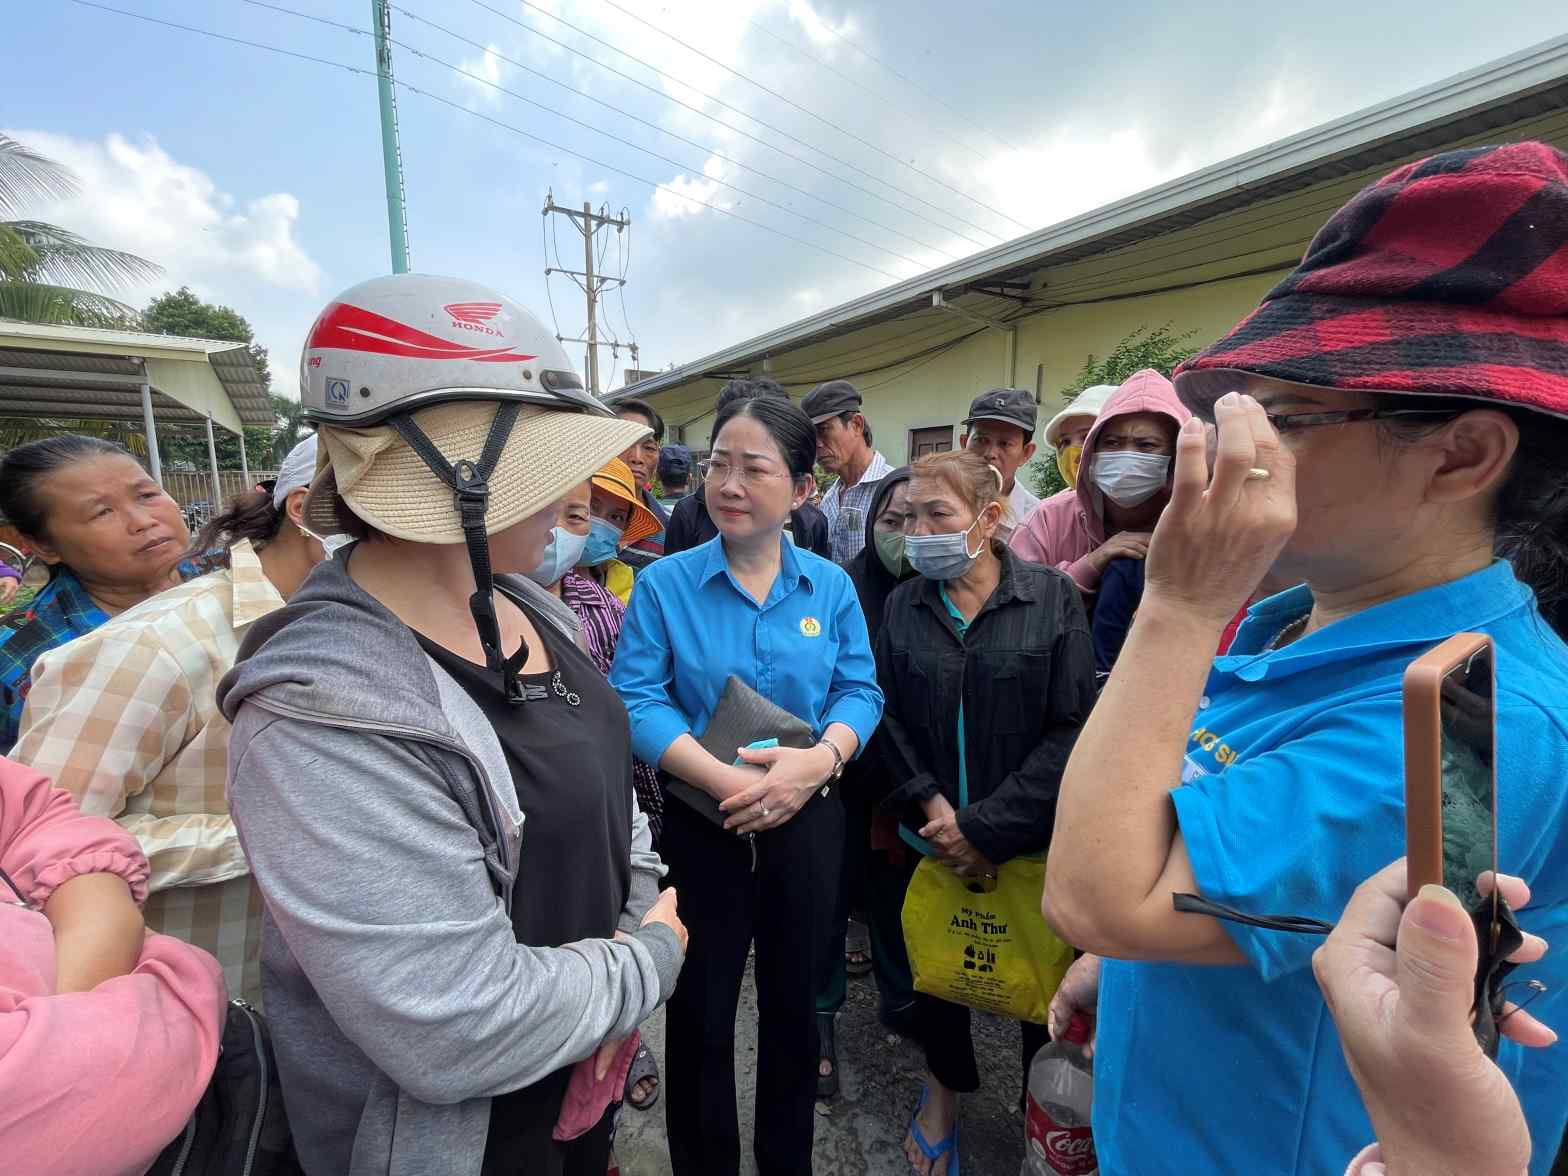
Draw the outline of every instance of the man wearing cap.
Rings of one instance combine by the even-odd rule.
[[[651,491],[650,486],[665,434],[665,424],[659,413],[644,400],[624,400],[615,406],[615,412],[620,419],[646,425],[653,431],[619,455],[633,475],[640,501],[653,515],[659,525],[656,531],[625,548],[621,557],[631,568],[640,570],[665,553],[664,533],[669,521],[668,512]]]
[[[657,500],[665,509],[673,511],[674,506],[691,492],[690,479],[692,464],[691,450],[683,444],[670,444],[662,447],[659,452],[657,470],[659,483],[664,495]]]
[[[816,428],[818,443],[818,461],[824,470],[838,478],[822,498],[821,509],[829,524],[833,561],[843,566],[860,553],[865,544],[866,515],[878,481],[893,468],[872,445],[872,431],[862,412],[862,396],[848,380],[833,380],[821,384],[803,399],[801,406]]]
[[[963,422],[966,432],[961,438],[962,447],[972,450],[998,470],[1002,477],[1002,493],[1006,497],[1011,517],[1002,526],[1002,540],[1041,500],[1017,479],[1017,473],[1036,453],[1034,435],[1037,419],[1037,406],[1032,394],[1022,389],[995,388],[972,400],[969,415]]]

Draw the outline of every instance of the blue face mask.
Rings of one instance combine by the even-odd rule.
[[[548,587],[556,583],[572,568],[581,562],[588,536],[579,535],[558,526],[553,529],[545,550],[543,560],[539,566],[528,574],[529,578],[543,586]]]
[[[619,551],[621,538],[624,533],[623,529],[603,519],[596,517],[591,520],[591,528],[579,562],[588,565],[596,565],[615,558]]]

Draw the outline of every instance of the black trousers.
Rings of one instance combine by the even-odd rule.
[[[817,795],[787,824],[750,840],[722,830],[673,798],[666,813],[660,853],[670,868],[667,882],[680,890],[680,914],[690,933],[689,950],[676,991],[668,1004],[666,1036],[666,1126],[674,1176],[733,1176],[739,1171],[740,1149],[734,1062],[735,1022],[748,951],[754,941],[758,1015],[754,1156],[760,1176],[810,1176],[818,1054],[814,995],[829,919],[835,905],[843,837],[843,808],[836,797]]]
[[[957,1093],[971,1093],[979,1089],[980,1079],[971,1033],[971,1009],[918,991],[915,995],[915,1033],[925,1052],[928,1070],[942,1085]],[[1029,1069],[1036,1051],[1050,1040],[1047,1026],[1021,1020],[1021,1090],[1027,1089]],[[906,867],[905,888],[913,877],[921,855],[911,852]]]
[[[482,1176],[603,1176],[608,1166],[614,1122],[614,1107],[607,1111],[600,1122],[582,1136],[564,1143],[552,1139],[571,1071],[569,1067],[553,1074],[531,1087],[492,1099],[492,1109]]]

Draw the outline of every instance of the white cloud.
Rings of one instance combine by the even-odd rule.
[[[789,0],[788,13],[790,20],[801,28],[813,42],[819,45],[830,45],[854,30],[853,18],[847,16],[842,24],[835,26],[818,13],[807,0]]]
[[[6,132],[36,150],[70,167],[80,179],[80,193],[72,198],[22,209],[22,215],[61,224],[96,244],[135,253],[165,267],[164,277],[154,283],[113,292],[124,301],[140,307],[157,294],[187,284],[203,299],[230,304],[251,321],[259,341],[273,351],[276,390],[293,393],[298,349],[322,294],[325,274],[298,238],[301,202],[288,191],[243,198],[224,191],[202,170],[174,159],[150,136],[135,141],[115,132],[98,141],[20,128]]]
[[[724,206],[716,197],[722,186],[718,181],[724,176],[724,161],[715,156],[709,156],[704,165],[702,179],[683,173],[660,185],[654,193],[651,205],[652,213],[657,217],[673,220],[688,216],[694,216],[708,211],[693,201]]]
[[[487,106],[498,107],[505,96],[495,87],[503,81],[504,65],[499,48],[491,43],[480,56],[461,59],[458,66],[460,73],[454,75],[456,84],[473,98]]]

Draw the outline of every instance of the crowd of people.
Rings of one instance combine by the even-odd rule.
[[[1568,157],[1539,143],[1455,151],[1393,171],[1332,215],[1297,268],[1236,328],[1177,368],[1082,391],[1039,431],[1036,396],[1004,387],[973,394],[958,448],[895,468],[878,449],[861,391],[841,378],[792,397],[767,378],[724,384],[701,461],[646,401],[604,404],[584,390],[557,340],[521,305],[471,282],[412,274],[377,278],[342,293],[316,319],[301,357],[301,398],[315,431],[193,540],[178,508],[131,454],[110,442],[69,435],[19,446],[0,459],[0,514],[51,573],[46,588],[0,623],[0,1153],[21,1172],[143,1173],[178,1136],[217,1065],[227,992],[265,1017],[298,1167],[306,1173],[598,1176],[610,1169],[619,1115],[662,1103],[676,1176],[734,1176],[748,1147],[764,1176],[810,1173],[817,1102],[842,1093],[836,1021],[853,974],[874,977],[882,1023],[916,1043],[926,1066],[901,1130],[916,1176],[959,1176],[962,1097],[1014,1068],[975,1052],[966,1000],[923,975],[909,899],[932,876],[984,890],[1034,877],[1027,905],[1068,969],[1020,1019],[1021,1069],[1076,1016],[1094,1024],[1094,1144],[1104,1173],[1382,1171],[1546,1176],[1568,1121],[1568,1064],[1553,1045],[1568,976],[1546,946],[1568,933]],[[1478,943],[1470,912],[1439,887],[1406,902],[1401,681],[1408,662],[1460,630],[1488,634],[1497,647],[1497,847],[1506,875],[1477,880],[1521,911],[1520,963],[1540,998],[1505,1017],[1494,1063],[1469,1028]],[[757,991],[754,1136],[742,1138],[735,1067],[738,1006],[749,960]],[[1339,922],[1328,941],[1178,909],[1174,893],[1241,911]],[[495,304],[493,345],[476,348],[446,308]],[[1041,501],[1025,482],[1042,440],[1067,487]],[[666,1006],[664,1058],[641,1041],[640,1025]]]

